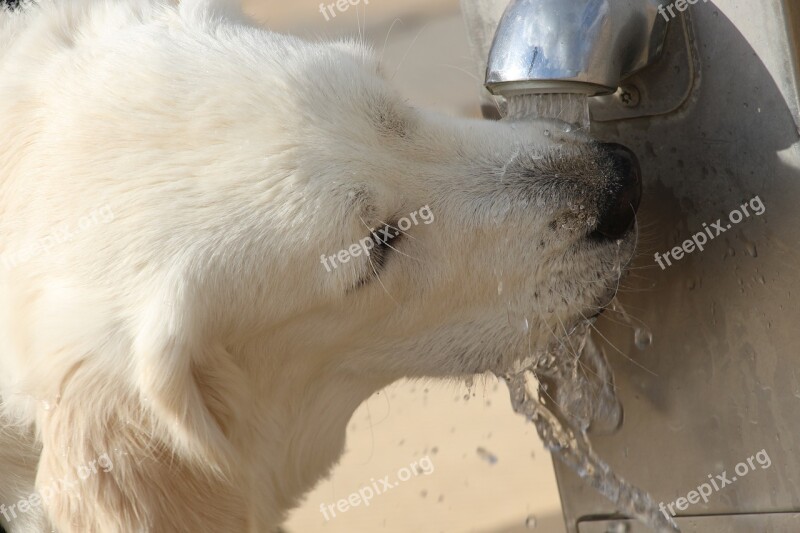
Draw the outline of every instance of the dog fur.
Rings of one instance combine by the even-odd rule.
[[[43,0],[0,15],[0,304],[0,504],[18,509],[14,519],[0,518],[9,533],[245,532],[273,531],[308,490],[329,472],[342,452],[347,422],[358,404],[386,385],[404,377],[456,377],[505,369],[604,304],[619,277],[620,256],[631,252],[631,237],[615,244],[588,239],[614,176],[611,163],[588,137],[541,122],[504,123],[454,118],[412,108],[390,88],[372,51],[357,42],[314,43],[260,29],[233,5],[220,0]],[[328,273],[319,256],[330,255],[427,204],[435,222],[416,226],[371,257],[360,256]],[[96,472],[21,513],[18,502],[105,454],[113,460],[114,469]],[[525,330],[508,325],[511,312],[528,317]],[[61,228],[77,228],[66,240],[47,239]],[[89,215],[104,209],[113,214],[107,221]]]

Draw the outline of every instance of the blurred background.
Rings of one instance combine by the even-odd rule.
[[[349,427],[346,453],[332,475],[309,494],[304,505],[292,513],[285,527],[287,533],[326,532],[351,532],[510,533],[514,532],[559,533],[565,532],[551,457],[543,448],[533,427],[512,412],[506,387],[492,379],[480,379],[471,388],[456,382],[400,382],[372,397],[356,412]],[[333,7],[336,17],[322,15],[319,0],[248,0],[247,10],[268,28],[314,40],[361,36],[382,56],[384,68],[410,104],[460,116],[479,117],[478,90],[481,84],[472,59],[457,0],[361,0],[341,11]],[[326,520],[319,506],[333,504],[362,488],[387,476],[396,481],[398,471],[429,456],[432,468],[373,498],[368,506],[357,506]]]

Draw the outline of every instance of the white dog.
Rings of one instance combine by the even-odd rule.
[[[409,107],[387,84],[372,53],[356,43],[310,43],[259,28],[222,0],[42,0],[13,10],[0,9],[0,502],[0,521],[10,533],[265,532],[277,528],[290,508],[331,469],[342,452],[348,419],[360,403],[385,385],[404,377],[454,377],[504,369],[606,304],[632,247],[632,223],[641,188],[635,158],[621,146],[601,144],[553,124],[496,122],[448,118]],[[396,229],[398,220],[426,208],[430,221]],[[319,263],[343,250],[349,259],[329,269]],[[509,325],[509,311],[527,317],[524,328]],[[352,247],[377,233],[368,255]]]

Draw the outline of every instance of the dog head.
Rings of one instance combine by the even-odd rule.
[[[288,51],[298,83],[279,112],[281,126],[292,133],[291,174],[285,177],[284,196],[275,204],[272,224],[284,226],[271,236],[281,244],[263,244],[281,252],[282,272],[275,272],[274,286],[281,301],[292,301],[304,318],[291,335],[360,373],[374,373],[390,379],[400,376],[453,376],[500,369],[567,334],[577,322],[597,314],[609,302],[634,246],[634,219],[642,188],[636,156],[622,146],[600,143],[559,123],[544,121],[494,122],[448,118],[412,107],[396,94],[381,72],[378,62],[359,44],[343,43],[334,46],[302,45]],[[265,171],[265,181],[277,179]]]

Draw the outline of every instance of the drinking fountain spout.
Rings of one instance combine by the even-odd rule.
[[[668,20],[659,13],[659,0],[512,0],[506,8],[497,28],[489,54],[485,85],[492,94],[507,97],[549,93],[593,96],[614,93],[620,85],[622,80],[654,61],[662,49]]]

